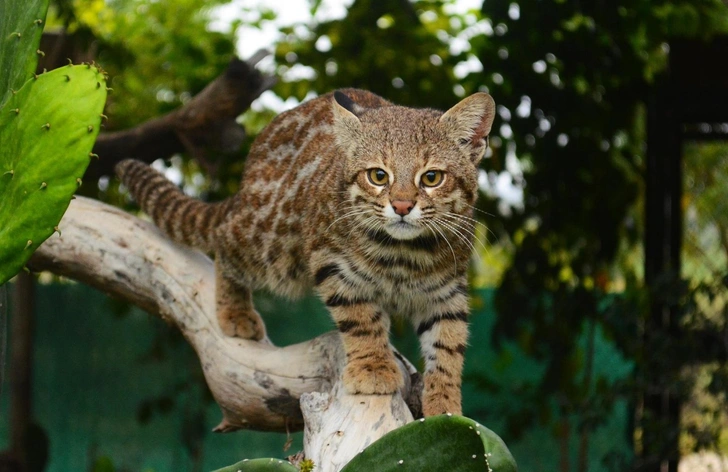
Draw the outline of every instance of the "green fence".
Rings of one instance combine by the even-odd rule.
[[[229,434],[210,433],[222,416],[200,382],[201,370],[193,351],[175,331],[157,318],[115,302],[95,290],[79,284],[38,285],[37,294],[33,397],[34,419],[46,433],[51,444],[47,472],[93,471],[93,464],[113,463],[114,470],[137,471],[206,471],[252,456],[282,457],[301,449],[301,433],[291,435],[243,431]],[[552,425],[531,428],[517,439],[503,434],[502,413],[517,411],[520,398],[507,387],[542,374],[542,367],[508,344],[499,353],[493,349],[490,334],[494,319],[491,291],[478,291],[473,298],[472,334],[466,358],[465,412],[503,436],[524,472],[559,471],[559,452],[565,444],[556,440]],[[334,328],[321,303],[312,297],[293,304],[267,296],[258,296],[256,305],[266,319],[272,340],[279,346],[299,342]],[[618,403],[608,421],[589,436],[589,472],[608,471],[602,464],[612,453],[630,451],[627,404]],[[608,341],[597,335],[593,373],[615,380],[630,375],[631,368]],[[394,322],[395,343],[410,359],[417,360],[417,341],[410,327],[401,322]],[[0,450],[8,446],[8,384],[4,386],[0,414]],[[486,393],[473,381],[484,377],[505,387],[499,394]],[[578,447],[578,437],[574,434],[566,441],[574,464]],[[290,440],[290,449],[283,451]]]

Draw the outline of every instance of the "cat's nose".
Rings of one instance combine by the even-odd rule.
[[[397,200],[390,202],[396,214],[403,216],[408,215],[414,206],[416,202],[407,200]]]

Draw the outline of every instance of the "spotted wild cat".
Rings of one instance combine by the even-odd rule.
[[[467,338],[468,294],[466,273],[474,235],[473,205],[477,195],[477,166],[484,153],[494,114],[494,102],[487,93],[475,93],[446,112],[397,106],[369,92],[349,88],[311,100],[276,117],[256,139],[250,150],[239,193],[224,202],[207,204],[185,196],[177,187],[144,163],[128,159],[117,165],[117,172],[143,210],[173,239],[215,255],[217,315],[221,328],[228,335],[257,340],[266,339],[265,327],[252,303],[252,291],[264,288],[285,296],[298,297],[315,287],[337,324],[347,355],[343,379],[346,390],[355,394],[393,394],[403,383],[388,342],[390,315],[401,315],[412,321],[419,336],[426,369],[423,402],[424,415],[461,412],[461,374]]]

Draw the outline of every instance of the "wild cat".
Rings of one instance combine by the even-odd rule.
[[[494,102],[487,93],[474,93],[444,113],[430,109],[415,109],[395,105],[365,90],[346,89],[315,98],[275,118],[256,139],[250,150],[239,193],[223,202],[208,204],[185,196],[176,186],[141,161],[127,160],[118,163],[116,172],[144,211],[175,241],[196,247],[215,256],[217,317],[225,334],[255,340],[267,339],[264,325],[252,302],[252,290],[265,289],[289,297],[299,297],[315,287],[338,327],[347,357],[342,382],[351,394],[392,394],[404,384],[388,342],[391,315],[405,316],[415,325],[425,363],[423,414],[461,413],[461,379],[469,310],[467,270],[474,234],[473,206],[478,192],[477,171],[494,118]]]

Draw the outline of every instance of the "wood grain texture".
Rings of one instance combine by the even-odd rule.
[[[299,402],[302,395],[317,392],[330,393],[331,398],[339,398],[341,373],[345,356],[338,333],[330,332],[307,342],[285,347],[277,347],[267,342],[254,342],[224,335],[217,322],[215,312],[215,282],[213,262],[203,254],[172,242],[153,225],[121,210],[91,199],[77,197],[71,204],[59,226],[61,234],[55,234],[42,245],[28,264],[33,271],[47,270],[88,284],[158,315],[179,329],[198,355],[209,387],[223,414],[223,420],[216,430],[225,432],[243,428],[267,431],[295,431],[304,427],[304,419]],[[409,362],[397,353],[397,364],[404,375],[404,388],[392,396],[377,396],[357,415],[359,427],[372,430],[368,435],[347,435],[336,451],[305,451],[307,457],[317,457],[322,461],[335,454],[351,457],[363,447],[362,439],[370,441],[412,417],[409,412],[393,415],[383,428],[372,428],[384,412],[390,416],[410,399],[415,410],[422,386],[420,376]],[[325,408],[309,409],[305,421],[321,425],[317,434],[328,434],[337,423],[329,420]],[[316,440],[313,429],[306,434],[308,447],[321,447],[326,441]]]

